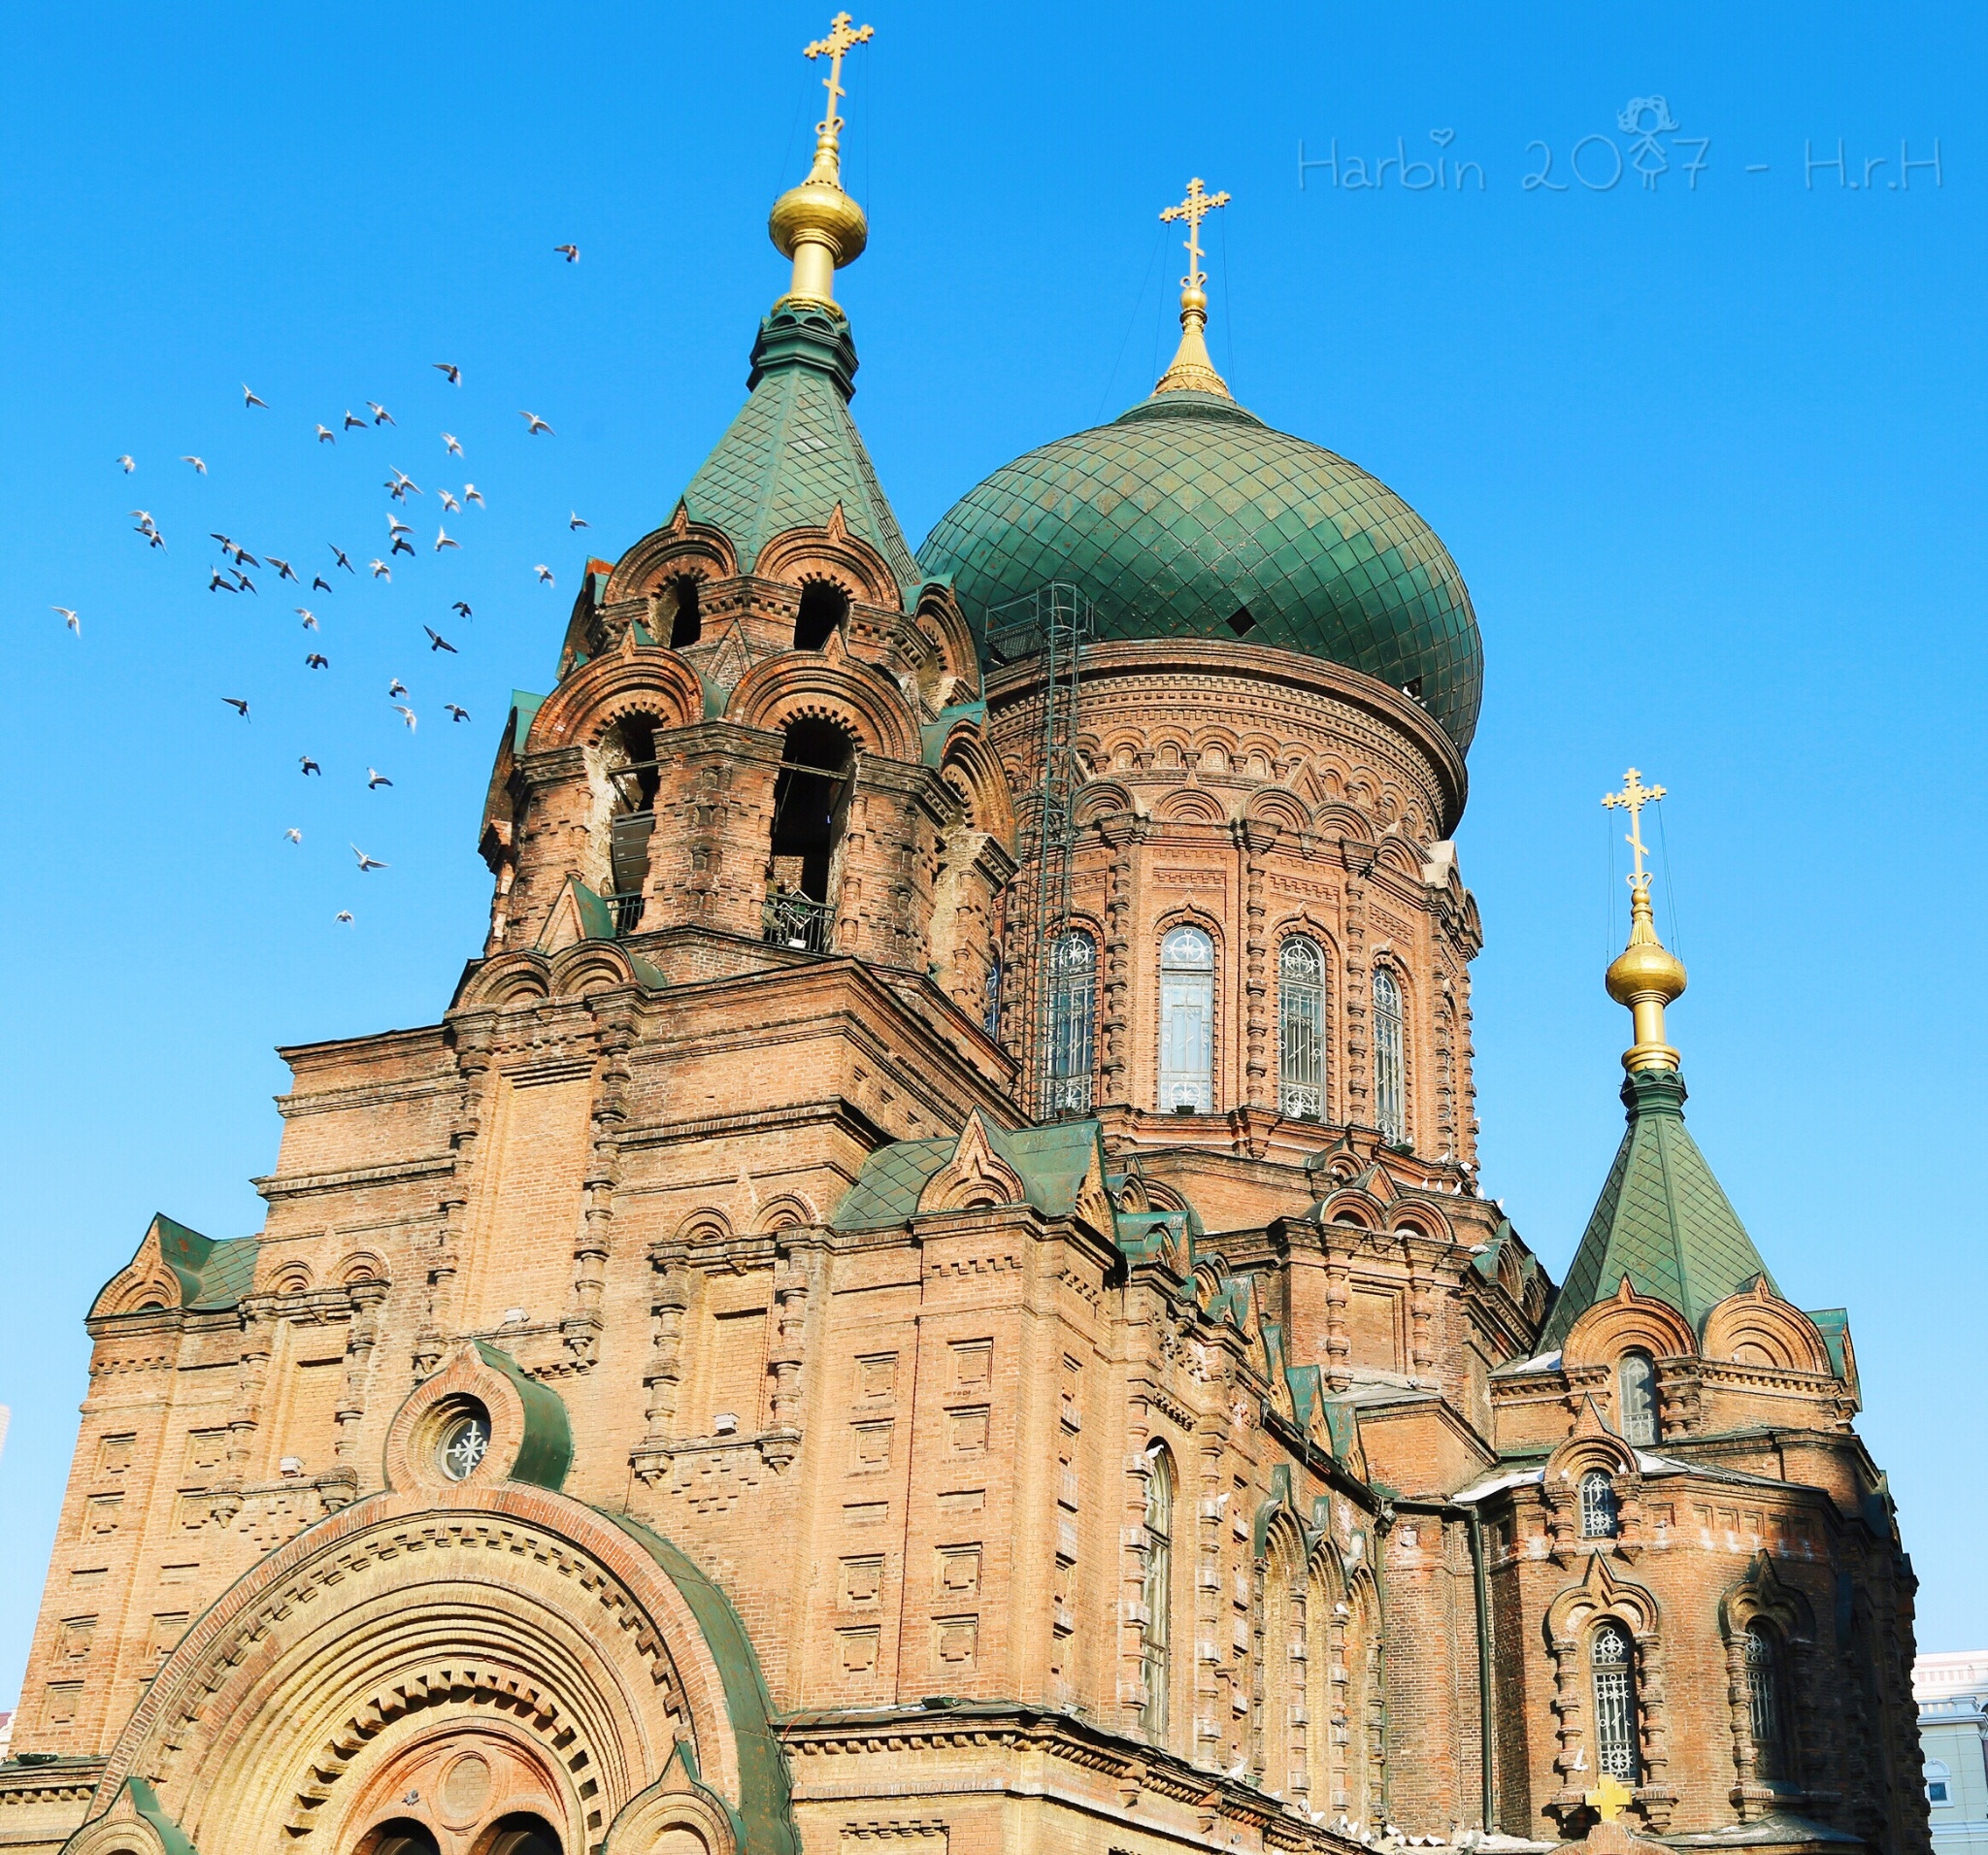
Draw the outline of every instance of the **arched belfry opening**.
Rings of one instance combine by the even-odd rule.
[[[609,902],[614,912],[616,933],[632,933],[641,922],[659,778],[654,721],[639,714],[617,720],[603,746],[611,788],[609,822]]]
[[[770,942],[819,951],[830,951],[833,893],[853,777],[853,743],[837,724],[817,717],[797,717],[785,727],[771,821],[769,885],[765,936]]]
[[[513,1812],[501,1818],[475,1846],[475,1855],[563,1855],[561,1841],[555,1831],[540,1816],[531,1812]]]
[[[669,620],[668,641],[670,647],[679,649],[699,643],[702,637],[701,583],[697,576],[683,573],[671,579],[662,589],[662,608]]]
[[[848,613],[849,598],[844,589],[830,581],[815,580],[804,583],[795,625],[793,647],[798,650],[820,650],[842,626]]]
[[[434,1834],[423,1824],[411,1818],[396,1818],[377,1826],[358,1844],[357,1855],[440,1855],[440,1845]]]

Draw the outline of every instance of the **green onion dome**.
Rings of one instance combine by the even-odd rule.
[[[992,611],[1056,580],[1073,582],[1091,599],[1097,637],[1108,640],[1239,639],[1314,656],[1368,674],[1418,698],[1461,749],[1468,749],[1481,705],[1482,645],[1468,591],[1446,548],[1414,512],[1381,482],[1329,450],[1272,428],[1220,392],[1164,390],[1107,424],[1041,447],[996,472],[960,500],[932,530],[917,556],[926,576],[946,577],[978,636]]]

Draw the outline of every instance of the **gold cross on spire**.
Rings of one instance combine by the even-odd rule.
[[[1635,860],[1634,872],[1628,879],[1632,889],[1646,889],[1650,878],[1642,863],[1647,851],[1640,834],[1640,814],[1644,806],[1661,801],[1667,794],[1663,786],[1643,787],[1639,770],[1633,767],[1627,771],[1624,789],[1604,796],[1602,803],[1608,809],[1627,809],[1631,817],[1631,829],[1624,839],[1632,847]]]
[[[1211,195],[1207,193],[1202,180],[1196,176],[1188,181],[1185,200],[1161,211],[1160,217],[1164,223],[1185,219],[1188,227],[1188,237],[1183,243],[1189,254],[1188,274],[1182,279],[1183,290],[1198,290],[1207,280],[1200,267],[1203,254],[1199,243],[1199,228],[1203,219],[1209,212],[1227,205],[1232,197],[1226,190]]]
[[[841,63],[845,52],[857,44],[869,41],[875,35],[872,24],[851,28],[849,14],[845,10],[834,17],[828,36],[806,46],[803,53],[812,61],[826,53],[830,59],[829,75],[822,81],[829,96],[826,116],[816,127],[819,134],[838,136],[844,124],[838,113],[838,102],[845,91],[840,83]]]
[[[1162,222],[1185,221],[1189,232],[1184,244],[1189,259],[1188,272],[1182,279],[1179,317],[1183,334],[1174,361],[1154,388],[1156,393],[1181,390],[1207,392],[1229,398],[1228,387],[1213,368],[1205,340],[1208,299],[1204,286],[1207,279],[1201,268],[1200,224],[1209,213],[1228,204],[1231,196],[1225,191],[1209,195],[1200,177],[1190,179],[1184,200],[1160,212]]]

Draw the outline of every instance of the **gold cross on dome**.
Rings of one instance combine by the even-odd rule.
[[[1666,789],[1660,785],[1648,787],[1642,785],[1639,770],[1633,767],[1627,770],[1624,789],[1604,796],[1602,803],[1608,809],[1627,809],[1631,817],[1632,827],[1625,840],[1632,847],[1635,858],[1635,872],[1628,879],[1633,888],[1648,882],[1648,874],[1642,866],[1647,851],[1640,833],[1640,814],[1644,806],[1661,801],[1666,795]]]
[[[1606,1773],[1596,1787],[1583,1793],[1583,1802],[1596,1809],[1599,1818],[1605,1822],[1613,1821],[1621,1812],[1624,1806],[1634,1800],[1634,1791],[1625,1785],[1612,1773]]]
[[[1210,211],[1226,206],[1232,196],[1226,191],[1208,195],[1201,178],[1197,177],[1189,180],[1185,200],[1162,211],[1160,216],[1163,222],[1185,219],[1190,230],[1184,244],[1189,255],[1189,273],[1182,281],[1184,288],[1197,289],[1207,280],[1200,267],[1203,254],[1199,243],[1199,228],[1202,220]]]
[[[840,97],[845,93],[839,81],[843,55],[855,45],[869,41],[875,35],[872,24],[851,28],[849,14],[845,10],[834,17],[827,36],[805,47],[803,54],[812,61],[824,54],[830,56],[830,72],[823,82],[829,94],[826,119],[816,127],[822,134],[838,134],[843,126],[837,108]]]

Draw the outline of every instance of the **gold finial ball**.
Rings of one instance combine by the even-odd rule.
[[[1605,984],[1610,997],[1617,1003],[1628,1008],[1640,997],[1657,996],[1667,1006],[1685,991],[1688,980],[1684,965],[1671,950],[1653,943],[1628,945],[1607,968]]]
[[[1180,307],[1184,310],[1198,311],[1206,315],[1209,301],[1206,291],[1196,285],[1190,283],[1183,288],[1180,298]]]
[[[860,206],[839,185],[812,176],[778,198],[770,215],[769,232],[773,243],[782,255],[791,258],[799,245],[810,242],[825,245],[832,253],[835,268],[845,267],[861,254],[867,243],[868,221]]]

